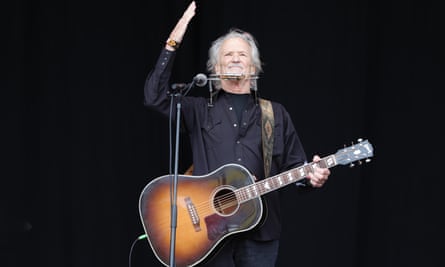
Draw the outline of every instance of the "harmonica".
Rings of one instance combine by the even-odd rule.
[[[253,79],[258,79],[258,76],[254,75],[236,74],[231,74],[227,73],[227,74],[211,74],[209,80],[236,80]]]

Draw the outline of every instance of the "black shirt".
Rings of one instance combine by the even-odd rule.
[[[242,101],[235,106],[242,108],[239,119],[236,110],[232,95],[221,90],[213,101],[213,106],[209,107],[207,98],[190,96],[181,98],[182,108],[182,117],[190,139],[193,155],[194,175],[204,175],[228,163],[236,163],[244,166],[258,179],[264,179],[261,133],[261,108],[253,96],[247,97],[243,105]],[[306,156],[289,114],[281,104],[272,101],[275,122],[274,133],[274,144],[271,170],[270,175],[275,175],[303,164],[306,160]],[[167,94],[175,53],[164,49],[161,54],[154,69],[150,73],[147,78],[144,89],[145,97],[145,105],[168,116],[170,108],[170,98]],[[252,238],[259,240],[267,240],[278,239],[281,231],[280,221],[279,190],[263,195],[267,210],[267,217],[261,227],[249,233]]]

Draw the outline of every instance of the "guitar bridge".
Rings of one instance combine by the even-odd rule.
[[[185,201],[188,212],[192,223],[194,227],[196,232],[202,231],[201,230],[200,223],[200,219],[195,206],[191,200],[191,198],[189,197],[185,197]]]

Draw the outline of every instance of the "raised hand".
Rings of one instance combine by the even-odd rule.
[[[183,39],[185,33],[187,29],[189,23],[195,14],[196,6],[196,5],[195,1],[192,1],[187,8],[183,14],[170,34],[166,44],[166,49],[173,51],[177,48]]]

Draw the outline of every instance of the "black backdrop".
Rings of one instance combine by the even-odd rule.
[[[172,82],[187,82],[197,73],[204,71],[209,43],[231,27],[238,27],[253,33],[259,41],[265,71],[258,83],[261,96],[282,102],[291,113],[308,155],[327,155],[361,137],[369,139],[376,149],[373,161],[357,168],[335,167],[326,186],[318,191],[296,197],[291,188],[283,188],[284,230],[278,266],[443,266],[443,221],[444,201],[441,190],[444,176],[441,169],[443,125],[444,121],[441,97],[444,87],[444,64],[443,20],[438,1],[251,1],[198,1],[198,9],[179,51]],[[2,57],[3,126],[2,131],[2,182],[0,188],[0,266],[127,266],[130,247],[134,239],[143,232],[138,213],[139,194],[150,179],[168,173],[168,125],[165,119],[143,107],[143,86],[146,75],[155,62],[166,38],[189,1],[119,1],[36,1],[14,0],[4,7],[2,42],[7,44]],[[133,266],[159,266],[146,241],[138,241],[133,249]],[[181,171],[191,162],[186,137],[181,138]]]

